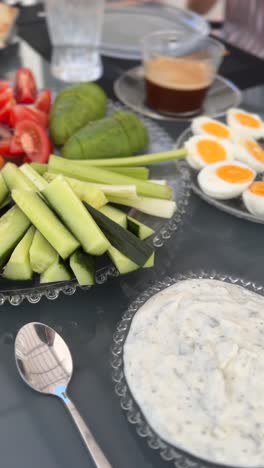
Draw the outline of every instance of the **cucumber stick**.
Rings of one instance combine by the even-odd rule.
[[[97,209],[101,208],[103,206],[107,203],[107,199],[103,191],[98,189],[95,184],[91,184],[75,179],[64,177],[80,200],[85,201],[90,204]],[[48,171],[43,177],[49,182],[51,182],[58,177],[58,174],[48,173]]]
[[[57,259],[49,266],[49,268],[40,275],[40,284],[45,283],[58,282],[71,280],[72,277],[70,272],[63,261],[57,255]]]
[[[1,172],[4,178],[4,180],[6,184],[10,191],[14,189],[29,190],[37,191],[37,189],[35,185],[26,175],[22,173],[18,167],[15,164],[11,163],[7,163],[3,168]]]
[[[121,275],[122,274],[126,274],[136,270],[139,269],[139,266],[123,254],[118,250],[112,246],[108,249],[108,254],[113,263]],[[153,252],[149,258],[143,266],[143,268],[150,268],[154,266],[154,264],[155,252]]]
[[[118,209],[108,204],[100,209],[100,212],[107,216],[115,222],[124,228],[127,229],[135,235],[140,239],[143,240],[151,236],[155,231],[146,225],[133,218],[129,216],[121,210]]]
[[[39,191],[43,190],[48,186],[48,182],[36,171],[34,169],[31,165],[27,164],[23,164],[19,169],[34,185]]]
[[[4,278],[12,280],[28,280],[32,279],[33,271],[30,264],[29,252],[35,232],[35,227],[31,226],[15,248],[8,262],[5,267],[3,274]]]
[[[133,218],[129,216],[127,216],[127,229],[142,240],[143,240],[149,237],[154,234],[155,231],[146,225]]]
[[[0,206],[0,210],[3,211],[4,209],[4,212],[2,212],[3,215],[6,210],[7,212],[7,209],[12,207],[13,205],[13,201],[11,197],[11,196],[10,192]]]
[[[99,211],[108,217],[121,226],[125,229],[127,229],[127,214],[122,211],[116,208],[109,205],[106,205],[99,210]]]
[[[49,162],[49,171],[66,175],[66,176],[76,178],[81,180],[105,184],[115,185],[135,185],[139,195],[164,199],[171,199],[172,195],[172,190],[170,186],[164,186],[156,184],[143,180],[136,179],[128,176],[114,173],[97,167],[89,166],[80,166],[74,161],[68,160],[55,156],[51,156]]]
[[[50,183],[46,189],[42,193],[59,216],[80,242],[85,252],[94,255],[102,255],[109,248],[109,242],[90,214],[85,208],[83,204],[76,195],[70,186],[64,178],[60,176]]]
[[[4,264],[12,252],[27,230],[30,226],[30,221],[25,215],[17,206],[14,206],[6,212],[0,219],[0,267]]]
[[[119,272],[120,274],[124,274],[129,273],[138,269],[140,267],[117,249],[111,245],[109,249],[108,250],[108,254],[111,260]]]
[[[63,259],[68,257],[79,247],[79,243],[45,203],[38,194],[32,191],[26,191],[14,189],[12,192],[12,197],[18,206],[29,219],[32,223],[50,243]]]
[[[151,255],[153,251],[153,247],[149,245],[146,241],[141,241],[134,235],[113,221],[102,213],[98,211],[89,205],[84,203],[86,207],[89,212],[93,217],[97,223],[104,232],[107,238],[112,245],[126,256],[135,263],[140,266],[144,265]]]
[[[111,245],[108,250],[108,254],[113,263],[116,267],[120,274],[125,274],[134,271],[140,267],[137,264],[131,260],[117,249]],[[122,227],[126,229],[127,227],[127,222],[128,218],[126,214],[120,210],[117,209],[109,205],[107,205],[101,209],[100,208],[100,212],[107,216]],[[143,267],[150,267],[154,265],[154,251]],[[138,237],[139,230],[136,232],[132,232]],[[146,225],[141,225],[151,231]]]
[[[7,186],[3,177],[2,172],[0,172],[0,207],[6,199],[9,192],[9,190]]]
[[[130,199],[119,197],[114,196],[110,195],[112,196],[108,196],[108,200],[112,203],[131,207],[135,208],[140,211],[147,214],[163,218],[171,218],[175,212],[177,208],[175,201],[146,197],[141,197]]]
[[[48,164],[44,164],[33,162],[29,164],[32,165],[30,166],[34,168],[33,169],[41,175],[43,175],[48,169]]]
[[[56,251],[40,232],[36,230],[30,249],[29,254],[30,260],[30,264],[33,271],[37,273],[42,273],[56,260],[58,255]]]
[[[95,282],[95,268],[94,261],[93,257],[85,253],[79,248],[76,252],[71,255],[70,260],[70,266],[79,284],[83,286],[88,285],[93,285]]]

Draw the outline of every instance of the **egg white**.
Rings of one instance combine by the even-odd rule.
[[[203,139],[214,141],[220,144],[224,149],[226,153],[226,157],[225,161],[229,161],[234,159],[235,149],[234,145],[228,141],[218,139],[207,134],[205,135],[197,135],[192,137],[186,142],[184,146],[187,152],[187,155],[186,159],[189,165],[196,170],[200,170],[208,165],[202,158],[199,153],[197,146],[199,142],[205,140]]]
[[[231,139],[231,133],[229,128],[223,123],[209,117],[203,116],[195,118],[194,118],[191,125],[191,129],[194,135],[205,135],[210,136],[221,139],[221,141],[225,141]],[[209,133],[205,131],[202,127],[206,122],[211,123],[209,122],[213,123],[220,124],[228,130],[230,134],[230,137],[226,138],[220,138]]]
[[[247,112],[242,109],[236,108],[232,108],[227,111],[226,120],[232,134],[232,139],[236,139],[240,137],[246,137],[248,136],[254,138],[259,139],[264,137],[264,124],[259,115],[252,113]],[[249,127],[240,123],[236,118],[236,112],[242,112],[257,119],[261,124],[260,128],[255,128]]]
[[[219,167],[230,164],[230,162],[219,162],[217,163],[208,165],[199,172],[198,177],[198,183],[201,189],[209,196],[216,199],[222,200],[226,200],[238,197],[246,190],[253,181],[255,177],[256,173],[252,169],[252,178],[249,182],[243,183],[233,183],[227,182],[220,178],[216,173],[216,171]],[[248,166],[242,163],[233,161],[232,164],[244,168],[248,168]]]
[[[256,141],[252,138],[248,137],[249,138],[238,138],[235,145],[234,146],[234,155],[235,159],[245,163],[246,164],[251,168],[255,170],[258,173],[264,172],[264,161],[263,163],[254,157],[251,153],[245,146],[246,141],[252,140],[251,141],[255,142]]]
[[[264,219],[264,197],[253,193],[248,189],[242,195],[243,201],[248,211],[252,214],[262,219]]]

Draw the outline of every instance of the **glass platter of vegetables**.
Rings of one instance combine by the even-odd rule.
[[[0,80],[0,152],[1,158],[0,187],[0,305],[7,301],[16,306],[26,298],[32,303],[38,302],[42,296],[55,300],[60,293],[73,294],[77,287],[89,288],[96,283],[103,283],[108,277],[154,266],[155,258],[155,248],[161,247],[177,228],[186,209],[190,192],[189,172],[184,160],[185,150],[173,150],[173,141],[161,127],[146,118],[140,120],[137,115],[110,101],[100,87],[93,83],[81,83],[65,89],[58,94],[53,104],[51,90],[38,91],[33,74],[27,69],[21,69],[17,72],[15,84]]]

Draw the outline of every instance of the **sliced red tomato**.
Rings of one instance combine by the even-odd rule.
[[[37,109],[33,108],[26,107],[21,105],[17,105],[12,108],[10,112],[9,125],[12,129],[13,128],[17,125],[17,123],[23,120],[31,120],[36,122],[46,128],[48,125],[48,115],[45,113]]]
[[[4,106],[10,99],[14,98],[13,90],[10,88],[6,88],[6,90],[2,91],[0,89],[0,108]]]
[[[0,157],[0,169],[2,169],[2,168],[5,164],[6,161],[5,160],[3,156],[1,154]]]
[[[4,155],[5,156],[9,155],[10,149],[11,141],[10,139],[8,140],[0,140],[0,155]]]
[[[11,87],[11,82],[7,80],[0,80],[0,92],[4,91],[6,89]]]
[[[11,98],[1,109],[0,107],[0,123],[8,124],[9,122],[10,112],[11,108],[15,105],[15,100]]]
[[[31,159],[26,156],[24,156],[23,161],[23,163],[31,163],[32,162]]]
[[[16,141],[20,143],[27,157],[32,161],[43,163],[47,163],[50,153],[50,141],[47,134],[46,130],[42,126],[35,122],[28,120],[23,120],[16,125],[14,137]]]
[[[39,94],[37,97],[35,105],[36,108],[48,114],[49,114],[51,108],[52,100],[52,94],[50,89],[46,89],[39,93]]]
[[[0,141],[3,140],[8,140],[12,138],[12,134],[8,128],[3,125],[0,125]]]
[[[21,104],[30,104],[34,102],[36,98],[37,92],[37,88],[34,76],[31,70],[27,68],[21,68],[16,71],[15,90],[15,94],[17,102]]]
[[[52,154],[54,150],[54,146],[51,140],[52,139],[49,139],[50,143],[50,154]]]
[[[9,150],[10,157],[15,157],[20,156],[24,154],[24,150],[19,140],[15,134],[11,140],[10,145],[10,152]]]

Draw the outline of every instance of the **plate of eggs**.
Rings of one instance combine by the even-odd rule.
[[[194,118],[190,127],[185,130],[178,139],[176,145],[179,148],[184,146],[187,152],[186,160],[191,170],[193,191],[206,201],[220,209],[241,218],[251,221],[264,224],[264,122],[259,115],[251,113],[239,108],[228,109],[224,119],[217,120],[204,116]]]

